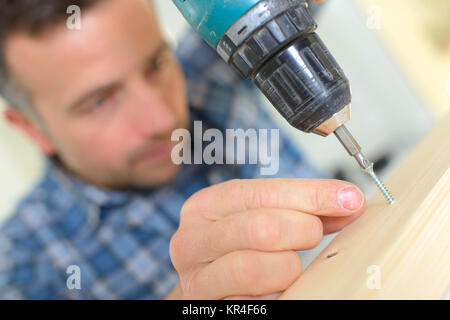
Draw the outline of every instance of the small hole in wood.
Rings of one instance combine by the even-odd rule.
[[[338,254],[337,250],[336,252],[334,252],[326,256],[326,258],[331,258],[337,255]]]

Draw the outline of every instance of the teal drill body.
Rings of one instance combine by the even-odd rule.
[[[215,49],[220,39],[228,28],[261,0],[240,0],[236,1],[224,0],[217,1],[203,0],[173,0],[174,3],[192,27]]]

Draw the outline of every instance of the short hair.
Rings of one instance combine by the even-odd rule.
[[[43,32],[65,21],[69,17],[67,10],[70,6],[75,5],[82,9],[87,9],[102,0],[0,0],[0,95],[12,106],[16,107],[26,114],[36,116],[25,91],[13,78],[7,64],[6,57],[6,48],[5,43],[8,36],[15,32],[23,31],[33,36],[37,36]]]

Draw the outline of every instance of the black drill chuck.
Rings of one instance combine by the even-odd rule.
[[[252,79],[257,86],[284,118],[293,126],[305,132],[311,132],[346,106],[351,103],[351,94],[348,81],[340,67],[315,32],[317,26],[308,10],[306,0],[268,0],[263,1],[238,20],[235,24],[222,38],[218,46],[218,51],[221,56],[246,78]],[[258,20],[262,15],[266,18]]]
[[[351,102],[351,95],[349,83],[339,66],[330,54],[316,33],[310,33],[300,37],[267,61],[255,74],[254,81],[268,99],[291,125],[305,132],[311,132]]]

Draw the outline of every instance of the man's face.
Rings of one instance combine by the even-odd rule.
[[[21,32],[10,36],[7,41],[7,60],[13,75],[29,94],[34,107],[45,125],[47,134],[58,156],[69,170],[89,182],[108,188],[139,187],[150,187],[162,184],[173,178],[178,169],[171,160],[170,153],[173,146],[170,135],[175,128],[187,128],[188,116],[184,80],[181,69],[167,46],[159,28],[153,7],[148,0],[107,0],[96,6],[81,12],[82,25],[81,30],[69,30],[64,23],[36,38]]]

